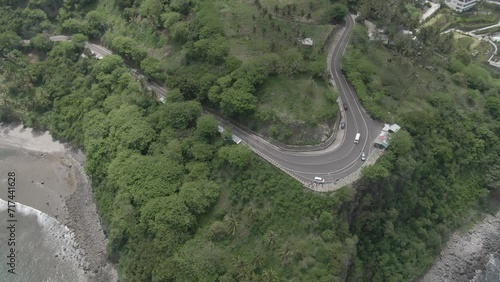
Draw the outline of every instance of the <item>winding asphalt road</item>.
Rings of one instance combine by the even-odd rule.
[[[337,179],[341,179],[351,174],[359,169],[363,163],[360,153],[364,152],[368,157],[374,149],[373,141],[382,128],[381,124],[372,120],[361,105],[352,87],[341,72],[341,58],[344,54],[355,23],[352,16],[346,16],[345,26],[340,30],[334,47],[329,56],[329,71],[339,91],[342,102],[347,104],[348,109],[343,115],[346,127],[338,134],[339,138],[329,147],[321,151],[293,152],[284,150],[269,143],[251,131],[233,126],[232,133],[240,138],[255,151],[264,156],[304,182],[312,182],[315,176],[325,178],[325,183],[332,183]],[[113,53],[102,46],[87,42],[86,45],[98,59]],[[162,103],[167,93],[166,89],[155,83],[149,82],[145,84],[157,94]],[[64,41],[71,39],[66,36],[54,36],[49,39],[56,41]],[[358,144],[353,143],[357,132],[361,136]],[[224,121],[225,125],[230,122]]]
[[[326,183],[330,183],[347,176],[359,169],[363,163],[360,153],[364,152],[367,156],[374,150],[373,141],[382,129],[382,125],[372,120],[361,105],[352,87],[341,72],[340,60],[344,54],[355,23],[352,17],[348,15],[344,28],[340,31],[339,38],[333,50],[329,64],[330,73],[339,91],[341,99],[349,108],[345,113],[345,129],[342,140],[338,140],[329,147],[321,151],[305,152],[291,152],[276,147],[250,132],[233,127],[233,134],[239,137],[247,144],[284,168],[305,182],[312,182],[315,176],[324,178]],[[354,140],[357,133],[361,135],[359,143],[355,145]]]

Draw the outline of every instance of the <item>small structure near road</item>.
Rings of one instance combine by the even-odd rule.
[[[302,45],[309,46],[313,46],[313,39],[309,38],[306,38],[298,40],[300,41]]]
[[[237,144],[239,144],[243,141],[240,138],[234,135],[232,135],[232,141]],[[219,126],[218,124],[217,129],[220,134],[222,134],[226,131],[225,130],[220,124]]]
[[[420,21],[421,23],[425,21],[425,20],[429,18],[440,8],[441,4],[432,2],[430,1],[426,1],[426,4],[429,3],[431,7],[427,9],[423,15],[421,16]]]
[[[365,25],[368,29],[368,35],[370,40],[379,40],[385,43],[387,43],[389,39],[387,35],[383,34],[385,33],[385,30],[380,28],[377,28],[375,24],[367,20],[365,20],[364,23]]]
[[[101,59],[103,58],[103,55],[100,54],[95,52],[92,50],[90,50],[91,54],[96,57],[96,58],[100,60]]]
[[[382,149],[386,149],[389,146],[390,142],[391,133],[397,132],[399,131],[401,127],[399,125],[395,124],[389,125],[390,124],[385,124],[385,125],[381,132],[374,141],[375,147]]]
[[[496,34],[492,34],[490,37],[490,39],[494,42],[500,42],[500,33],[494,33]]]
[[[416,40],[417,38],[413,33],[411,30],[402,30],[402,34],[406,36],[408,36],[412,38],[412,40]]]

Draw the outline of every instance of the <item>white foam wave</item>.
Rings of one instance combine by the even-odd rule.
[[[8,206],[8,202],[3,200],[4,199],[0,199],[0,212],[6,210],[7,210]]]
[[[44,243],[52,249],[55,250],[59,258],[67,262],[70,262],[75,268],[78,277],[78,281],[87,281],[86,275],[80,266],[87,266],[88,264],[85,260],[83,251],[76,247],[76,241],[74,232],[54,218],[34,208],[16,202],[16,212],[25,216],[32,216],[36,217],[37,223],[41,226],[44,239]],[[0,200],[0,210],[7,209],[7,202],[1,199]]]

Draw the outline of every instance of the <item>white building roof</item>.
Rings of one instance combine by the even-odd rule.
[[[399,131],[401,127],[399,125],[395,124],[385,124],[382,130],[382,131],[387,132],[395,132]]]
[[[305,39],[301,39],[300,42],[304,45],[312,46],[313,44],[313,39],[309,38],[303,38]]]
[[[398,132],[399,131],[401,127],[400,126],[396,124],[392,124],[391,126],[390,124],[389,131],[395,132]]]
[[[498,36],[491,36],[491,40],[495,42],[500,42],[500,35],[496,35]]]

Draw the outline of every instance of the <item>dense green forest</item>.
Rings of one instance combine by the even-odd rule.
[[[98,9],[108,17],[105,25],[114,27],[106,30],[102,38],[103,42],[121,54],[134,61],[150,76],[166,82],[170,88],[178,88],[187,99],[195,99],[248,126],[261,134],[289,143],[318,143],[325,135],[318,125],[326,126],[330,132],[337,113],[337,93],[327,86],[326,49],[328,45],[328,38],[338,21],[347,11],[344,7],[339,13],[325,14],[322,9],[330,5],[328,1],[319,1],[310,5],[305,1],[281,6],[273,1],[252,1],[242,4],[237,1],[212,1],[199,5],[190,4],[180,9],[176,1],[162,7],[158,0],[150,1],[121,2],[115,5],[110,1],[100,1]],[[309,47],[303,46],[298,39],[307,37],[314,40],[314,45]]]
[[[201,114],[203,106],[215,107],[229,117],[250,120],[262,101],[258,92],[274,81],[294,81],[311,75],[320,82],[324,73],[324,50],[314,49],[304,52],[287,40],[251,47],[265,52],[248,58],[234,52],[237,41],[230,35],[222,14],[232,7],[233,1],[145,0],[86,1],[66,0],[5,1],[0,10],[0,117],[3,122],[20,120],[27,126],[50,130],[54,136],[84,149],[87,157],[86,171],[90,175],[99,212],[109,239],[108,251],[110,259],[117,263],[122,281],[411,281],[426,271],[452,231],[469,220],[475,210],[485,210],[500,188],[500,112],[499,75],[486,69],[453,37],[439,34],[430,27],[422,29],[415,41],[396,32],[400,26],[417,27],[418,4],[411,1],[297,1],[297,6],[280,6],[277,1],[248,1],[248,20],[257,22],[255,33],[279,33],[268,18],[305,22],[313,30],[325,24],[336,24],[349,9],[361,11],[363,16],[388,27],[393,44],[389,46],[369,41],[363,26],[357,26],[343,64],[349,79],[371,115],[384,121],[399,123],[405,129],[394,136],[390,147],[376,165],[365,168],[361,181],[334,193],[312,193],[274,167],[252,154],[246,147],[232,144],[228,136],[219,136],[215,119]],[[165,104],[159,103],[130,72],[126,64],[141,68],[150,77],[165,83],[170,89]],[[101,40],[118,54],[96,60],[84,48],[84,41]],[[73,34],[71,42],[51,42],[46,35]],[[270,113],[258,117],[279,129],[283,124]],[[30,44],[21,43],[21,39],[32,39]],[[336,116],[334,107],[327,115]]]

